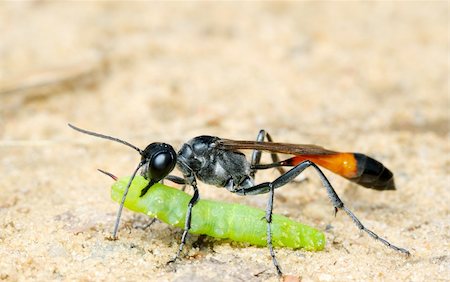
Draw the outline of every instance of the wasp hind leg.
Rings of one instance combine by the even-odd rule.
[[[273,263],[276,268],[278,274],[282,276],[282,273],[276,258],[274,250],[273,251],[271,228],[274,194],[274,190],[283,186],[292,181],[307,168],[311,166],[315,169],[319,176],[333,205],[335,212],[336,212],[340,209],[346,212],[346,213],[352,220],[359,229],[365,232],[374,239],[382,243],[393,250],[409,255],[409,251],[403,248],[398,247],[392,244],[369,229],[366,228],[358,218],[354,215],[352,211],[347,208],[339,197],[330,183],[319,167],[314,163],[310,161],[304,161],[291,169],[271,182],[266,182],[250,187],[238,189],[235,192],[240,195],[254,195],[258,194],[269,193],[269,197],[266,210],[267,232],[267,242],[272,258]]]

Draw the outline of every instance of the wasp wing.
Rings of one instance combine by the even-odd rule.
[[[294,155],[294,157],[279,162],[279,166],[295,166],[304,161],[308,160],[333,172],[346,178],[351,181],[368,188],[372,188],[378,190],[394,190],[395,186],[392,172],[379,162],[371,157],[359,153],[339,152],[329,150],[319,146],[307,144],[295,144],[270,142],[244,141],[225,139],[218,139],[217,144],[218,148],[229,150],[255,150]]]
[[[232,150],[247,149],[254,150],[267,151],[277,153],[289,154],[294,155],[324,155],[335,154],[336,152],[329,150],[319,146],[308,144],[293,144],[285,143],[269,142],[247,141],[242,141],[226,139],[219,139],[217,142],[219,148],[223,149]]]

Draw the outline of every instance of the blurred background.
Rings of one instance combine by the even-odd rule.
[[[100,167],[118,175],[130,174],[140,158],[129,148],[75,132],[67,127],[68,122],[84,128],[122,138],[142,148],[154,141],[168,142],[177,148],[194,136],[206,134],[235,139],[254,140],[259,129],[267,129],[277,142],[314,143],[336,150],[362,152],[377,158],[395,172],[398,191],[381,193],[357,187],[336,176],[327,173],[342,198],[366,224],[399,245],[411,249],[414,256],[408,260],[388,250],[358,231],[344,214],[333,217],[332,208],[314,173],[306,172],[308,183],[288,186],[276,196],[276,211],[324,230],[332,222],[326,252],[316,253],[278,249],[279,259],[285,272],[311,280],[434,280],[449,277],[449,123],[449,7],[446,1],[414,2],[273,2],[255,3],[233,2],[62,2],[31,1],[27,2],[1,2],[0,10],[0,168],[4,175],[0,183],[0,278],[4,280],[71,280],[133,279],[192,280],[211,280],[220,271],[222,280],[276,280],[266,248],[241,247],[214,239],[190,248],[189,259],[182,260],[175,270],[162,266],[175,253],[180,231],[160,223],[147,232],[132,228],[132,222],[144,219],[129,212],[125,214],[121,239],[116,243],[103,240],[112,227],[116,206],[108,196],[109,181],[94,170]],[[267,196],[242,198],[202,184],[201,197],[240,202],[264,208]],[[257,181],[274,179],[276,172],[263,172]]]

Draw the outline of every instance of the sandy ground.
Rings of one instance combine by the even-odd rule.
[[[97,3],[32,1],[20,3],[4,2],[0,3],[0,171],[0,279],[7,281],[113,281],[117,280],[186,281],[277,281],[267,249],[199,236],[190,236],[184,258],[171,268],[164,265],[176,253],[181,230],[158,222],[145,231],[135,227],[147,220],[142,216],[125,211],[118,241],[105,240],[111,232],[117,206],[109,197],[110,180],[95,171],[102,168],[121,176],[129,175],[139,160],[137,153],[126,147],[77,133],[67,127],[67,122],[125,139],[142,148],[153,141],[165,141],[179,148],[182,143],[197,135],[208,134],[237,139],[254,139],[260,128],[267,129],[277,141],[320,144],[330,149],[363,152],[375,157],[396,173],[397,192],[379,192],[359,187],[327,172],[339,195],[367,226],[413,254],[408,258],[394,252],[360,232],[343,212],[333,217],[333,210],[316,174],[306,171],[307,183],[290,185],[278,191],[275,200],[275,211],[323,230],[329,225],[326,249],[320,253],[277,248],[277,255],[285,274],[301,277],[303,281],[450,281],[449,228],[449,63],[449,6],[447,2],[351,3],[135,3],[131,2]],[[202,184],[201,197],[241,203],[264,208],[267,196],[242,197]],[[273,179],[277,172],[263,172],[258,177],[258,181]]]

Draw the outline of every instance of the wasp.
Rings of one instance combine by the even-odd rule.
[[[224,188],[230,192],[243,196],[247,195],[268,194],[268,198],[265,219],[267,223],[267,245],[274,265],[278,275],[282,275],[281,268],[277,260],[272,244],[271,222],[275,190],[282,187],[291,182],[307,168],[311,167],[316,171],[323,185],[334,208],[335,214],[340,210],[345,212],[359,229],[365,232],[371,237],[398,252],[409,255],[409,251],[394,245],[366,227],[344,203],[334,189],[320,167],[324,168],[353,182],[364,187],[380,191],[389,190],[395,190],[394,174],[380,162],[364,154],[332,151],[316,145],[305,145],[274,142],[270,134],[263,130],[260,130],[255,141],[239,141],[204,135],[196,137],[183,144],[177,154],[170,144],[158,142],[151,143],[143,150],[121,139],[79,128],[73,125],[69,124],[71,128],[82,133],[121,143],[136,150],[141,155],[141,160],[132,174],[119,207],[112,237],[116,239],[122,211],[128,190],[134,177],[141,169],[141,175],[149,181],[148,185],[140,191],[142,197],[154,184],[166,179],[175,183],[192,186],[194,192],[186,208],[187,212],[181,241],[175,256],[170,262],[174,262],[179,258],[187,239],[188,232],[191,228],[192,208],[200,198],[197,181]],[[254,179],[257,170],[276,168],[282,174],[271,182],[255,183]],[[262,152],[270,152],[272,162],[265,164],[260,163]],[[240,150],[253,150],[250,162]],[[176,167],[177,167],[184,177],[169,175]],[[278,154],[287,154],[293,156],[282,161]]]

